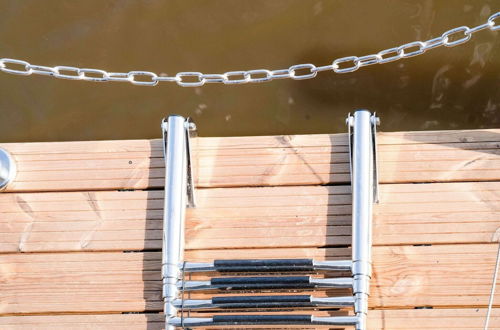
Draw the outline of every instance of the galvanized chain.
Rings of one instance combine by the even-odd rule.
[[[59,66],[51,67],[31,64],[27,61],[5,58],[0,59],[0,71],[12,74],[23,75],[29,75],[33,74],[51,76],[63,79],[102,82],[112,81],[117,82],[129,82],[136,85],[154,86],[161,82],[174,82],[183,87],[195,87],[202,86],[207,83],[222,83],[227,85],[266,82],[277,79],[289,79],[300,80],[314,78],[318,72],[331,71],[339,74],[353,72],[363,67],[375,64],[382,64],[422,54],[429,50],[442,46],[451,47],[459,45],[469,41],[474,33],[487,29],[494,31],[500,30],[500,11],[489,17],[486,23],[470,28],[466,26],[457,27],[445,32],[439,37],[424,41],[415,41],[400,46],[382,50],[377,53],[363,56],[351,56],[335,59],[330,65],[318,66],[311,64],[301,64],[293,65],[286,69],[271,70],[263,69],[244,71],[232,71],[221,74],[206,74],[199,72],[180,72],[173,76],[159,75],[153,72],[145,71],[115,72],[108,72],[104,70],[66,66]]]

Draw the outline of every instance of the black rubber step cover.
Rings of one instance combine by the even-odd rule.
[[[312,306],[311,301],[311,295],[278,295],[276,296],[270,295],[268,296],[241,296],[219,297],[212,297],[212,304],[222,305],[221,308],[266,308],[289,307],[307,307]]]
[[[310,276],[277,276],[273,277],[239,277],[217,278],[211,278],[211,285],[221,289],[247,290],[250,289],[278,289],[282,288],[286,289],[291,288],[312,288],[315,286],[310,283]]]
[[[290,271],[313,271],[313,259],[270,259],[266,260],[252,259],[248,260],[215,260],[214,265],[217,271],[222,272],[267,272]]]
[[[213,318],[214,323],[218,325],[263,325],[286,324],[312,324],[312,315],[214,315]]]

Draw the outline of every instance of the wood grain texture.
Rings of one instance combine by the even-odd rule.
[[[160,267],[162,234],[163,194],[161,190],[139,190],[162,188],[164,183],[161,141],[155,140],[0,144],[13,153],[19,167],[17,179],[0,198],[0,329],[162,329]],[[500,130],[380,133],[378,137],[382,202],[374,208],[374,272],[370,302],[369,329],[482,329],[497,250],[496,240],[500,224]],[[350,259],[351,204],[346,134],[326,135],[217,138],[198,138],[193,143],[196,181],[198,188],[198,208],[189,210],[187,222],[187,261],[205,261],[220,258],[283,258]],[[500,299],[497,295],[490,329],[500,329]],[[351,294],[346,290],[319,290],[315,296],[332,296]],[[312,312],[318,315],[342,313],[322,310]],[[208,298],[207,293],[195,293],[192,298]],[[207,273],[193,279],[206,279]],[[140,189],[133,191],[115,191],[123,189]],[[413,309],[431,306],[435,309]]]
[[[162,309],[160,272],[161,252],[133,253],[102,252],[93,253],[13,254],[0,256],[2,271],[2,280],[0,284],[1,303],[0,314],[11,314],[65,312],[131,312],[158,311]],[[405,246],[373,247],[374,270],[370,308],[412,308],[416,306],[450,307],[483,307],[487,305],[497,250],[496,244],[469,244],[463,245]],[[313,248],[292,248],[288,249],[255,249],[201,250],[188,251],[186,260],[199,261],[212,260],[216,258],[289,258],[313,257],[317,259],[350,259],[350,250],[346,248],[317,249]],[[349,294],[344,290],[320,291],[314,294],[318,296]],[[500,308],[500,297],[496,295],[495,306]],[[207,297],[203,292],[192,297]],[[202,279],[205,274],[193,278]]]
[[[197,138],[193,144],[195,178],[198,187],[273,186],[280,185],[312,185],[332,183],[346,183],[349,179],[346,134],[325,135],[212,138]],[[0,144],[4,148],[10,151],[18,162],[19,172],[15,181],[8,187],[8,191],[59,191],[86,190],[141,189],[163,186],[163,164],[160,140],[133,140],[129,141],[109,141]],[[473,130],[469,131],[415,132],[380,133],[379,138],[380,180],[385,183],[410,182],[488,181],[500,178],[500,130]]]
[[[198,207],[187,211],[187,249],[290,247],[318,247],[350,244],[351,204],[350,186],[305,186],[301,187],[279,187],[204,189],[197,191]],[[129,191],[121,192],[17,193],[0,195],[0,252],[16,252],[160,249],[162,235],[163,191]],[[483,243],[492,242],[493,236],[500,226],[500,182],[477,182],[471,183],[401,184],[381,185],[380,203],[374,207],[374,245],[466,243]]]
[[[133,314],[67,315],[21,316],[0,317],[0,328],[7,330],[64,330],[68,329],[79,330],[119,330],[123,329],[132,330],[163,330],[163,316],[155,313],[149,314]],[[403,330],[425,329],[434,330],[447,330],[451,329],[470,330],[476,330],[483,329],[484,319],[487,311],[482,308],[463,308],[461,309],[444,309],[374,310],[370,311],[368,319],[368,327],[372,330],[386,330],[390,329]],[[490,329],[500,329],[500,309],[494,309],[490,321]],[[336,316],[339,312],[314,312],[319,316]]]

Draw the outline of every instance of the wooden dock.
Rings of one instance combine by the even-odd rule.
[[[163,205],[163,164],[161,140],[135,140],[131,141],[107,141],[0,144],[15,156],[19,171],[16,179],[0,197],[0,329],[114,329],[155,330],[163,328],[160,273]],[[483,329],[500,235],[500,130],[455,131],[379,133],[380,204],[374,209],[374,272],[370,302],[369,329]],[[217,258],[266,258],[281,257],[350,258],[350,197],[347,134],[327,135],[215,138],[198,138],[193,141],[194,167],[199,207],[187,211],[187,260],[205,261]],[[496,294],[490,329],[500,329],[500,294]],[[343,311],[319,310],[317,315],[337,315]],[[318,293],[325,295],[343,294],[337,291]]]

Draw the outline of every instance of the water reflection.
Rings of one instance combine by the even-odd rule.
[[[275,81],[270,83],[240,86],[210,86],[189,89],[170,84],[149,88],[117,83],[104,84],[64,81],[42,77],[22,77],[0,74],[0,141],[29,141],[144,138],[158,137],[160,119],[171,112],[191,116],[197,121],[201,136],[254,135],[343,132],[345,114],[357,108],[368,108],[378,112],[382,118],[382,129],[386,131],[500,127],[500,32],[481,31],[466,45],[433,50],[423,55],[398,62],[368,67],[351,74],[320,73],[316,79],[303,81]],[[364,55],[414,40],[426,40],[459,25],[474,26],[485,22],[488,16],[500,9],[499,1],[456,0],[447,2],[430,0],[361,2],[280,0],[272,1],[215,0],[207,1],[103,1],[99,0],[51,2],[0,0],[0,56],[25,59],[33,63],[47,65],[66,65],[101,68],[112,71],[147,70],[171,74],[181,71],[221,72],[240,69],[283,68],[296,63],[328,64],[335,58],[351,55]]]

